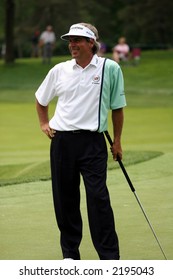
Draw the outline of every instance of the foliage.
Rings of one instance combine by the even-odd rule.
[[[101,5],[99,0],[86,0],[82,1],[76,0],[72,1],[64,0],[36,0],[14,0],[16,9],[15,10],[15,25],[13,25],[15,37],[15,54],[17,57],[30,56],[31,50],[31,38],[35,30],[43,31],[48,23],[49,24],[53,25],[57,38],[57,43],[55,51],[55,54],[66,54],[66,50],[64,47],[64,43],[59,39],[61,34],[67,31],[70,25],[77,22],[90,22],[98,28],[100,36],[100,40],[105,42],[109,52],[117,42],[118,38],[123,35],[127,37],[127,41],[131,46],[137,44],[145,48],[170,48],[173,44],[173,27],[172,22],[173,2],[168,0],[160,0],[159,2],[156,0],[115,0],[102,0]],[[5,20],[3,11],[5,7],[3,4],[11,0],[1,0],[2,4],[0,7],[0,41],[3,41],[5,36],[2,29]]]
[[[15,59],[14,48],[14,30],[15,14],[15,0],[6,0],[5,3],[5,18],[6,16],[5,25],[5,54],[4,52],[5,61],[8,65],[8,63],[13,63]]]
[[[128,42],[132,44],[137,43],[143,46],[143,47],[147,45],[151,48],[158,47],[162,48],[166,46],[169,47],[173,44],[173,27],[172,22],[173,2],[169,0],[159,0],[161,1],[153,0],[142,0],[138,1],[134,0],[123,0],[124,5],[123,9],[119,10],[118,16],[124,23],[122,27],[123,33],[128,38]]]

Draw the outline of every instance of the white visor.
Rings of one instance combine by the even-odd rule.
[[[88,28],[82,25],[78,24],[75,24],[71,26],[69,32],[61,36],[61,39],[64,40],[68,41],[69,40],[69,36],[81,36],[91,38],[95,40],[93,41],[96,41],[96,37],[92,31]]]

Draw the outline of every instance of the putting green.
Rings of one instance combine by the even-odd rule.
[[[40,130],[35,110],[35,105],[30,103],[24,104],[0,104],[0,107],[3,118],[1,118],[1,139],[0,154],[1,158],[0,169],[0,185],[5,185],[15,183],[49,179],[50,178],[49,163],[49,149],[50,141]],[[165,152],[172,151],[172,142],[173,136],[172,123],[173,113],[172,108],[127,108],[125,111],[125,121],[122,141],[124,150],[124,162],[126,166],[132,164],[144,161],[160,155]],[[111,169],[113,165],[112,159],[110,157],[109,164],[109,168]],[[50,116],[54,108],[54,104],[52,104],[50,108]],[[108,130],[112,131],[111,126]]]
[[[9,186],[0,188],[0,211],[1,215],[0,224],[0,240],[1,246],[0,259],[62,259],[59,243],[59,233],[57,229],[52,203],[51,186],[51,181],[39,182]],[[147,214],[166,253],[169,259],[173,259],[172,228],[172,191],[173,173],[172,175],[173,165],[172,160],[169,154],[165,154],[152,160],[128,167],[128,172],[134,185]],[[120,169],[116,169],[108,172],[108,184],[115,216],[117,230],[119,235],[121,252],[121,259],[164,259],[150,229]],[[86,213],[85,193],[83,183],[81,184],[81,208],[84,225],[84,233],[81,245],[81,253],[82,259],[98,259],[90,238]],[[167,179],[165,185],[165,175]]]
[[[173,259],[172,230],[172,204],[173,160],[172,113],[172,108],[128,108],[125,112],[126,119],[123,133],[124,163],[127,159],[127,169],[133,183],[165,251],[169,259]],[[0,188],[0,229],[0,259],[62,259],[61,252],[59,245],[59,233],[57,228],[52,204],[51,181],[41,181],[8,186]],[[48,172],[49,140],[40,132],[33,104],[16,105],[12,104],[7,108],[16,113],[3,119],[1,145],[0,152],[2,160],[1,169],[16,165],[16,174],[27,176],[35,171],[35,175],[39,175],[37,171],[38,166],[44,167],[41,171]],[[121,259],[162,259],[162,255],[147,223],[121,171],[110,157],[109,163],[108,182],[113,207],[116,219],[116,225],[120,240]],[[91,242],[86,213],[85,194],[83,184],[81,188],[82,199],[81,208],[84,224],[84,234],[81,246],[81,254],[83,259],[98,259],[97,255]],[[154,158],[150,157],[144,161],[140,156],[142,150],[144,156],[153,153],[158,156]],[[23,122],[21,118],[23,112],[25,117]],[[137,155],[137,163],[133,165],[136,159],[135,154]],[[1,106],[5,113],[6,108]],[[44,161],[47,165],[45,170]],[[22,168],[18,170],[17,166]]]

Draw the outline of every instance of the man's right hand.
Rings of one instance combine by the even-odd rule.
[[[41,124],[41,128],[44,134],[45,133],[51,140],[55,135],[56,131],[53,129],[49,127],[49,123],[47,123],[42,125]]]

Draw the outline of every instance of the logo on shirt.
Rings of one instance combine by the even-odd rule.
[[[93,76],[92,80],[92,84],[99,84],[100,82],[100,76],[96,75],[97,76]]]

